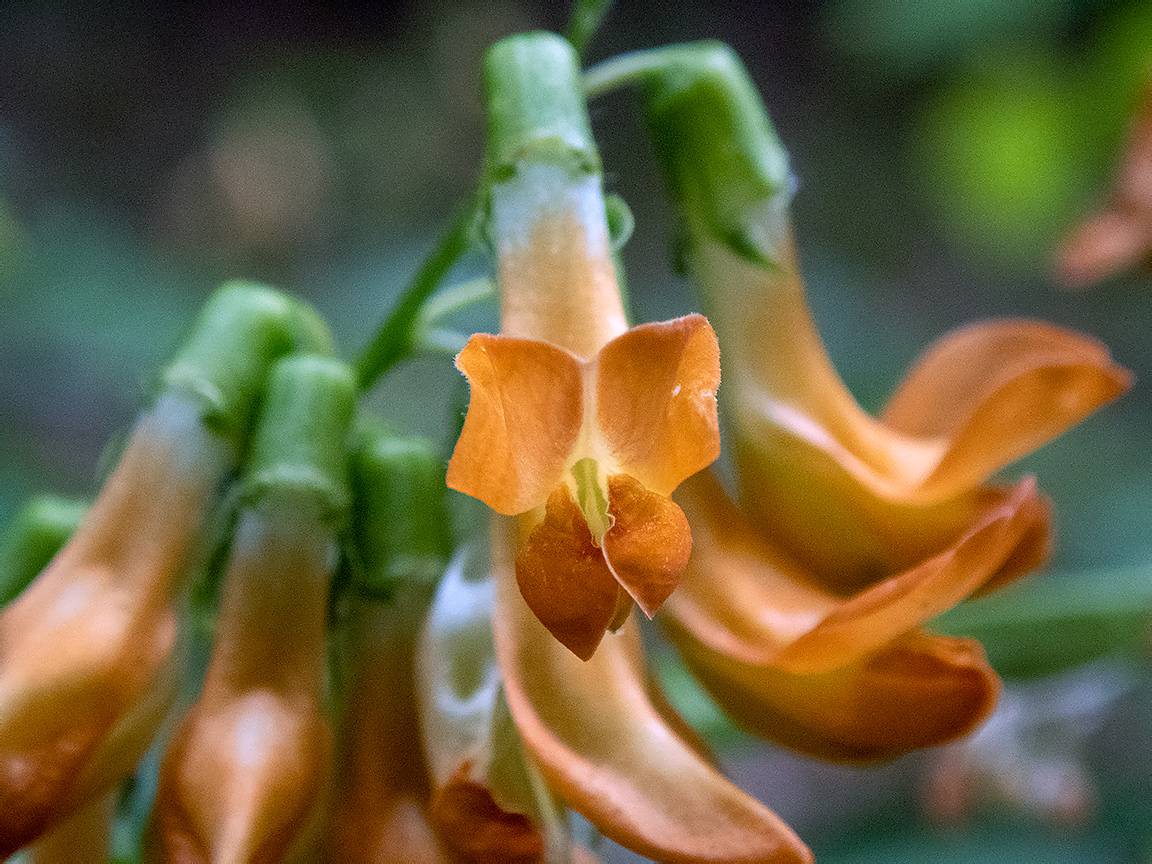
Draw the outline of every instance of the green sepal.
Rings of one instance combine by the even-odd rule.
[[[65,544],[78,527],[90,502],[51,495],[38,495],[29,499],[10,522],[0,542],[0,607],[6,605],[18,596],[38,575]]]
[[[452,534],[447,502],[443,459],[426,439],[377,430],[367,435],[353,454],[351,462],[355,504],[352,531],[355,560],[351,575],[352,584],[359,592],[380,600],[390,600],[401,583],[438,583],[452,553]]]
[[[614,194],[606,194],[605,199],[605,208],[608,225],[612,251],[617,254],[632,236],[635,226],[635,218],[630,208],[622,198]]]
[[[556,34],[539,31],[507,37],[491,47],[485,59],[484,78],[488,115],[486,170],[491,183],[508,179],[522,160],[549,162],[566,166],[574,173],[594,174],[600,172],[600,159],[592,134],[582,87],[578,57],[572,45]]]
[[[163,374],[162,385],[165,391],[179,393],[201,404],[207,428],[241,446],[269,368],[279,358],[291,352],[330,353],[332,349],[331,337],[326,325],[311,308],[268,287],[252,283],[230,282],[218,289],[206,303],[189,336]]]
[[[647,116],[655,149],[664,166],[673,194],[691,220],[702,222],[705,229],[740,256],[761,265],[771,262],[772,249],[762,238],[766,226],[754,224],[787,209],[795,184],[789,168],[788,155],[777,135],[761,99],[741,60],[728,46],[718,42],[702,42],[660,50],[660,63],[645,75]]]
[[[241,497],[248,506],[281,506],[299,502],[314,502],[319,508],[319,519],[332,526],[344,523],[352,502],[348,468],[348,434],[358,394],[354,373],[345,363],[328,357],[302,354],[283,358],[271,369],[241,484]]]

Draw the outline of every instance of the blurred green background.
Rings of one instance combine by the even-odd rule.
[[[346,356],[362,348],[477,172],[484,136],[477,72],[484,48],[500,36],[531,28],[563,29],[569,9],[564,3],[410,1],[355,5],[11,2],[0,6],[0,479],[0,522],[32,490],[91,495],[105,467],[102,456],[132,420],[155,374],[211,289],[228,277],[259,278],[310,299],[328,319]],[[1056,505],[1058,537],[1051,578],[1099,588],[1106,597],[1147,597],[1152,553],[1152,390],[1152,277],[1134,272],[1085,293],[1060,292],[1049,274],[1058,239],[1104,196],[1141,83],[1152,69],[1152,3],[1093,0],[840,0],[836,2],[619,0],[589,50],[589,62],[631,49],[702,38],[722,38],[740,53],[760,87],[801,182],[793,213],[814,313],[846,381],[866,406],[877,409],[921,348],[950,328],[979,317],[1013,314],[1046,318],[1098,336],[1137,377],[1133,392],[1011,470],[1036,473]],[[1144,653],[1130,630],[1112,632],[1105,614],[1099,654],[1116,653],[1129,683],[1093,715],[1093,731],[1077,739],[1081,757],[1101,784],[1095,820],[1057,830],[1027,814],[985,807],[972,822],[942,832],[929,826],[916,802],[925,756],[866,772],[816,765],[735,738],[730,758],[738,779],[781,811],[826,861],[1152,861],[1152,719]],[[693,305],[671,262],[675,229],[633,95],[621,92],[595,102],[592,112],[610,187],[632,206],[638,226],[624,255],[636,319],[665,318]],[[463,385],[446,356],[411,362],[373,391],[372,404],[401,427],[427,433],[447,448]],[[491,310],[480,310],[466,324],[491,328]]]

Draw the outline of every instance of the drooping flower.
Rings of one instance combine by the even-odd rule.
[[[602,185],[590,134],[570,118],[586,118],[583,104],[568,105],[577,95],[560,90],[533,95],[529,108],[513,99],[492,98],[489,150],[494,169],[490,208],[501,298],[501,335],[476,334],[456,360],[472,387],[469,411],[448,470],[448,486],[482,500],[499,514],[524,516],[534,524],[516,560],[517,580],[526,602],[553,635],[584,660],[591,656],[605,631],[619,628],[635,601],[650,617],[673,590],[687,561],[692,539],[686,521],[669,494],[688,476],[710,464],[719,453],[715,392],[720,380],[717,347],[710,325],[699,314],[627,330],[611,249]],[[489,57],[489,85],[509,87],[517,76],[498,77],[491,58],[515,54],[515,43],[500,43]],[[515,112],[546,104],[543,128]],[[556,52],[571,50],[560,40]]]
[[[270,377],[242,485],[244,498],[231,549],[212,654],[200,698],[183,719],[164,755],[153,814],[152,842],[160,859],[180,861],[282,861],[300,853],[316,830],[331,765],[332,737],[326,709],[329,582],[338,559],[336,534],[350,507],[344,439],[353,413],[355,386],[351,371],[336,360],[301,354],[278,362]]]
[[[69,543],[0,616],[0,857],[11,853],[130,776],[165,716],[180,676],[177,607],[204,513],[245,440],[250,413],[270,363],[294,347],[326,344],[327,334],[310,313],[267,288],[235,284],[220,290],[208,304],[187,344],[164,375],[165,388],[152,409],[142,416],[120,461]]]
[[[533,615],[517,588],[512,556],[520,541],[515,521],[497,517],[493,525],[492,560],[497,602],[493,619],[496,651],[508,704],[528,755],[550,790],[612,840],[655,860],[671,862],[811,862],[811,853],[779,817],[725,779],[682,732],[683,725],[648,681],[636,621],[627,622],[621,631],[605,639],[590,660],[582,661],[561,646]]]
[[[667,605],[667,629],[688,663],[731,715],[751,729],[822,757],[878,759],[959,736],[988,714],[999,684],[977,643],[927,634],[920,625],[974,592],[990,590],[1038,566],[1048,549],[1048,508],[1029,478],[1006,488],[985,483],[989,475],[1063,431],[1125,390],[1131,378],[1098,342],[1058,327],[1027,320],[992,321],[959,329],[942,340],[921,359],[878,419],[861,410],[831,366],[808,311],[789,226],[787,159],[737,58],[720,46],[703,46],[691,71],[662,80],[650,92],[650,115],[657,141],[684,209],[687,262],[718,332],[725,356],[724,408],[731,424],[737,487],[735,505],[714,479],[694,478],[679,495],[697,541],[684,582]]]

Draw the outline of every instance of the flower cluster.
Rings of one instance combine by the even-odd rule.
[[[990,591],[1038,567],[1049,546],[1049,509],[1032,479],[992,483],[991,475],[1122,393],[1130,378],[1093,339],[1032,320],[981,322],[946,336],[924,355],[878,419],[863,412],[836,375],[809,316],[787,214],[793,186],[785,154],[738,58],[713,43],[658,50],[583,78],[573,46],[554,34],[528,33],[497,42],[485,63],[490,135],[478,209],[495,262],[502,332],[473,334],[455,360],[471,389],[467,413],[447,469],[432,446],[380,428],[358,398],[384,361],[409,351],[432,276],[423,277],[356,372],[332,356],[328,329],[313,311],[264,287],[233,283],[213,297],[100,495],[74,530],[36,533],[33,517],[14,528],[58,554],[21,553],[15,597],[0,613],[0,857],[26,847],[32,861],[105,857],[121,786],[138,777],[130,808],[149,812],[141,848],[157,861],[595,861],[568,817],[575,810],[603,835],[657,861],[806,862],[812,853],[779,817],[724,778],[700,736],[674,711],[643,656],[640,614],[657,620],[688,666],[737,724],[822,759],[878,760],[969,733],[995,705],[999,682],[977,642],[931,634],[925,622],[971,595]],[[616,68],[643,84],[652,135],[680,210],[686,262],[706,313],[629,327],[619,284],[616,241],[584,93]],[[449,519],[448,487],[483,501],[492,511],[488,530],[462,531]],[[722,411],[734,481],[730,489],[709,468],[720,456]],[[470,244],[472,211],[449,233],[446,249]]]

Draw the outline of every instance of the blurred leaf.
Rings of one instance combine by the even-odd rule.
[[[984,598],[958,606],[936,619],[932,627],[946,634],[976,637],[984,646],[993,667],[1006,677],[1025,678],[1054,674],[1110,654],[1148,660],[1152,630],[1152,564],[1139,567],[1062,576],[1049,576],[1027,581]]]

